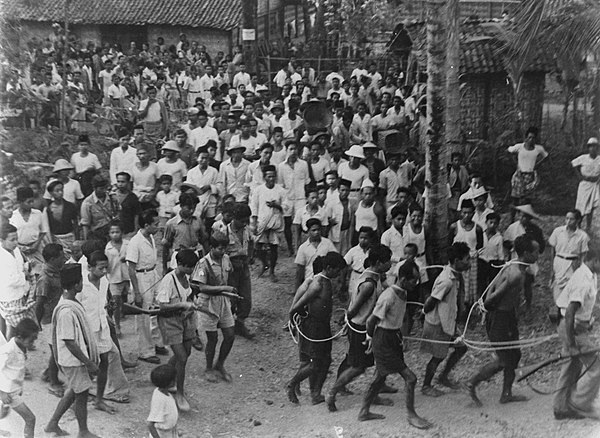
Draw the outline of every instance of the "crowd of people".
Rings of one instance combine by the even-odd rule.
[[[109,162],[103,162],[90,150],[95,138],[80,133],[73,156],[57,158],[49,181],[32,180],[1,200],[1,258],[9,280],[0,285],[0,313],[7,344],[0,348],[0,400],[25,418],[25,436],[33,436],[35,417],[19,396],[25,374],[25,354],[40,332],[52,351],[43,377],[52,393],[61,399],[45,431],[63,434],[58,422],[73,403],[82,436],[96,436],[87,430],[86,396],[93,390],[98,411],[115,411],[106,401],[129,402],[129,386],[123,370],[137,365],[124,359],[120,346],[122,314],[135,313],[138,359],[158,366],[150,376],[155,386],[148,422],[151,436],[174,436],[178,413],[191,410],[185,394],[185,370],[192,348],[205,352],[207,382],[233,381],[225,366],[236,337],[255,338],[245,322],[252,312],[252,263],[259,262],[258,274],[278,283],[277,264],[284,244],[297,270],[288,328],[299,336],[300,368],[287,385],[288,400],[297,404],[301,381],[309,379],[312,404],[325,402],[329,411],[337,411],[336,395],[348,392],[347,385],[375,364],[376,376],[365,396],[358,420],[382,418],[369,410],[372,404],[390,404],[378,394],[398,391],[385,383],[386,376],[398,372],[406,382],[408,422],[419,429],[432,426],[413,408],[417,377],[403,360],[403,338],[419,330],[422,353],[430,356],[420,388],[423,396],[438,397],[461,386],[449,376],[468,348],[458,339],[458,329],[479,301],[486,314],[486,328],[491,344],[515,347],[498,349],[496,357],[463,386],[478,405],[477,385],[502,370],[505,376],[500,403],[524,401],[511,390],[520,358],[518,320],[522,288],[527,309],[532,305],[538,255],[549,245],[553,258],[553,290],[564,347],[575,352],[585,343],[595,298],[598,257],[581,225],[584,214],[590,221],[600,202],[598,140],[588,141],[589,153],[572,161],[583,176],[576,207],[567,213],[566,222],[546,240],[532,205],[539,178],[535,170],[548,153],[537,143],[537,128],[528,129],[525,140],[507,149],[517,155],[517,169],[512,179],[513,223],[501,231],[501,217],[484,183],[483,169],[468,169],[460,152],[452,153],[448,186],[450,224],[448,262],[441,270],[430,266],[433,259],[423,218],[428,185],[421,156],[408,146],[416,134],[415,117],[423,86],[403,87],[399,69],[386,72],[385,80],[372,65],[358,64],[348,77],[335,70],[324,79],[327,90],[323,97],[313,68],[290,61],[274,78],[276,94],[246,70],[242,56],[211,58],[202,47],[182,37],[168,50],[162,41],[155,48],[131,46],[125,55],[113,47],[69,53],[69,80],[79,97],[92,98],[96,86],[105,105],[127,107],[126,99],[138,99],[134,123],[120,125]],[[600,386],[600,367],[589,354],[577,357],[563,371],[554,409],[556,419],[592,416],[591,404]],[[346,320],[349,348],[327,395],[321,393],[331,364],[331,322],[333,297],[348,302]],[[59,85],[51,62],[41,71],[49,84],[39,86],[42,90]],[[307,106],[322,96],[316,111],[324,126],[309,124]],[[189,120],[178,126],[166,114],[176,108],[183,109]],[[586,388],[577,386],[580,361],[586,365]],[[395,131],[398,144],[382,143],[387,131]],[[172,350],[167,364],[159,365],[168,347]],[[433,383],[438,366],[447,358],[446,365]]]

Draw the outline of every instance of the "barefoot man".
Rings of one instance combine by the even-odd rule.
[[[512,262],[498,274],[495,280],[490,286],[484,301],[484,306],[487,311],[486,320],[486,329],[490,342],[506,342],[519,340],[518,323],[517,314],[528,266],[538,261],[539,251],[539,244],[527,234],[515,238],[514,247],[518,257],[517,261]],[[497,350],[495,360],[484,365],[475,376],[468,381],[467,388],[474,403],[478,406],[483,406],[476,393],[476,388],[479,383],[490,378],[502,369],[504,373],[503,388],[500,403],[504,403],[527,401],[526,396],[512,394],[512,385],[515,379],[515,370],[518,366],[521,355],[519,347],[511,349]]]

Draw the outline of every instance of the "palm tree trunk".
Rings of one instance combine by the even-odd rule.
[[[460,65],[460,45],[459,41],[460,33],[459,19],[460,17],[459,0],[448,0],[447,9],[447,36],[446,81],[446,111],[445,115],[446,119],[445,137],[447,148],[447,153],[456,152],[464,153],[461,137],[461,122],[460,89],[459,75]]]
[[[428,75],[427,84],[427,137],[426,160],[426,180],[428,184],[428,195],[425,202],[425,225],[429,233],[428,252],[432,255],[433,263],[446,263],[446,255],[448,228],[448,175],[447,166],[449,161],[444,139],[445,87],[446,36],[444,15],[446,0],[429,0],[427,4],[427,71]]]

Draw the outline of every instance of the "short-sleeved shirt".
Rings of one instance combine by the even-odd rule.
[[[25,369],[26,355],[16,343],[16,338],[13,337],[10,341],[0,347],[0,391],[7,393],[17,392],[22,390],[25,376]]]
[[[119,192],[115,196],[115,200],[118,206],[120,220],[123,227],[122,231],[125,235],[132,232],[136,229],[135,219],[137,215],[141,214],[142,210],[140,202],[136,195],[131,192],[129,192],[123,196]]]
[[[156,195],[156,199],[159,205],[158,211],[159,217],[171,218],[174,212],[175,205],[177,205],[180,194],[180,192],[172,191],[166,193],[161,189]]]
[[[79,200],[82,200],[84,197],[83,192],[82,194],[80,183],[76,180],[69,178],[67,183],[63,183],[63,199],[74,204]],[[46,188],[43,198],[48,200],[53,199],[49,193]],[[51,178],[47,185],[54,181],[58,180],[55,178]]]
[[[410,187],[412,174],[415,169],[415,165],[408,161],[406,161],[400,165],[397,171],[395,171],[389,167],[388,167],[382,171],[379,177],[379,187],[386,190],[386,204],[389,206],[395,204],[398,200],[398,189],[402,187]]]
[[[362,273],[364,270],[364,262],[368,255],[370,251],[364,251],[360,245],[357,245],[349,249],[344,258],[347,264],[351,269],[357,273]]]
[[[392,226],[382,234],[381,239],[381,243],[389,247],[392,252],[392,263],[396,263],[400,261],[404,256],[405,240],[402,233],[397,230],[395,226]]]
[[[161,437],[173,437],[177,436],[176,428],[178,420],[178,409],[174,397],[170,394],[164,394],[158,387],[153,392],[152,396],[149,415],[147,419],[148,422],[153,422]]]
[[[383,291],[377,300],[372,314],[379,319],[378,327],[383,329],[392,330],[399,330],[402,325],[406,308],[406,299],[402,301],[394,289],[396,286],[392,286]],[[404,292],[404,296],[406,296],[406,292]]]
[[[431,297],[436,298],[439,302],[432,311],[426,313],[425,318],[426,322],[433,325],[441,325],[444,332],[449,335],[455,335],[457,311],[458,313],[457,298],[459,287],[459,276],[449,266],[445,266],[440,274],[435,281],[432,290]]]
[[[310,178],[307,163],[302,160],[297,160],[291,166],[286,160],[278,165],[278,181],[286,191],[286,199],[291,200],[296,200],[305,199],[305,186],[310,182]]]
[[[85,157],[81,156],[81,153],[77,152],[72,155],[71,159],[71,163],[75,169],[75,173],[82,173],[90,168],[96,169],[97,170],[103,168],[97,156],[92,153],[88,153]]]
[[[301,210],[297,210],[293,222],[293,224],[301,226],[303,232],[308,232],[306,225],[307,221],[312,218],[319,219],[323,227],[328,226],[328,211],[326,208],[318,206],[317,211],[313,214],[309,213],[308,206]]]
[[[170,175],[173,179],[172,184],[175,189],[179,189],[184,179],[187,175],[187,167],[184,161],[180,159],[178,159],[173,163],[168,162],[166,158],[163,158],[158,161],[157,165],[159,171],[159,175]]]
[[[110,343],[110,331],[108,323],[106,308],[107,302],[107,295],[109,284],[105,275],[100,280],[98,288],[89,281],[84,282],[82,290],[76,297],[81,303],[85,310],[90,328],[94,333],[101,332],[101,337]]]
[[[175,271],[171,271],[163,278],[159,284],[155,298],[155,302],[166,304],[172,304],[186,302],[191,293],[191,287],[184,288],[177,277]]]
[[[156,247],[153,235],[150,235],[150,241],[143,235],[141,230],[132,237],[127,248],[126,257],[126,261],[136,263],[136,270],[147,270],[156,267],[157,259]]]
[[[133,168],[132,173],[133,192],[139,197],[144,194],[152,192],[155,188],[156,182],[160,176],[158,165],[153,162],[149,162],[148,166],[144,169],[140,168],[140,163],[136,163]]]
[[[184,219],[178,214],[167,221],[165,229],[164,240],[172,249],[177,251],[183,249],[196,249],[199,243],[199,234],[203,228],[202,221],[194,216],[188,219]]]
[[[558,226],[552,233],[547,243],[554,248],[556,255],[567,257],[578,256],[588,251],[589,237],[586,232],[580,229],[576,229],[573,233],[567,230],[566,226]]]
[[[479,251],[479,258],[483,260],[488,262],[496,260],[504,260],[505,256],[504,255],[503,236],[500,232],[496,232],[495,234],[488,238],[488,233],[484,231],[483,236],[483,247]]]
[[[130,280],[127,263],[120,260],[126,257],[129,240],[123,240],[119,249],[111,240],[106,244],[105,253],[108,258],[108,265],[107,278],[110,284],[114,284]]]
[[[573,274],[556,300],[556,304],[561,310],[561,314],[564,316],[570,303],[575,302],[582,304],[575,314],[575,320],[588,323],[591,320],[597,294],[597,275],[593,273],[584,262]]]
[[[587,177],[596,178],[600,176],[600,155],[598,155],[593,159],[589,154],[585,154],[577,157],[571,161],[572,167],[580,167],[580,171],[583,176]]]
[[[81,225],[89,226],[92,231],[99,229],[109,224],[113,218],[117,217],[118,213],[109,195],[106,195],[104,200],[101,200],[97,197],[95,192],[92,192],[83,202],[80,209],[81,219]]]
[[[18,209],[13,212],[12,218],[10,218],[9,223],[17,228],[18,244],[27,245],[34,243],[38,238],[41,233],[45,233],[48,231],[46,222],[41,211],[35,209],[31,209],[29,217],[27,220],[24,219],[19,209]]]
[[[230,257],[243,256],[247,256],[249,251],[250,233],[247,226],[241,230],[235,231],[232,226],[233,222],[228,224],[226,233],[229,239],[229,244],[227,249],[227,253]]]
[[[518,169],[522,172],[534,172],[537,161],[539,155],[542,159],[545,158],[549,155],[542,145],[535,145],[533,149],[531,150],[526,149],[523,143],[518,143],[508,148],[508,152],[518,154]]]
[[[75,342],[80,348],[84,356],[87,358],[89,357],[86,346],[83,330],[77,317],[71,308],[65,306],[58,314],[56,320],[56,332],[58,361],[58,365],[66,367],[76,367],[83,366],[83,363],[72,354],[66,346],[64,340],[70,340]],[[74,301],[74,304],[81,307],[81,311],[85,313],[85,310],[80,302]]]
[[[313,267],[312,265],[317,256],[324,256],[329,252],[338,252],[334,244],[329,239],[322,237],[320,241],[316,247],[308,240],[302,244],[298,249],[294,263],[305,267],[305,279],[313,277]]]
[[[363,165],[359,165],[357,169],[350,168],[349,162],[344,162],[339,165],[338,170],[338,174],[340,178],[345,179],[351,181],[351,190],[355,191],[359,190],[364,180],[369,179],[369,171],[367,167]]]
[[[51,320],[54,309],[60,300],[63,291],[60,280],[60,271],[51,265],[44,264],[41,274],[35,286],[35,295],[36,299],[41,296],[46,297],[44,305],[44,312],[41,323],[45,325],[51,323]]]

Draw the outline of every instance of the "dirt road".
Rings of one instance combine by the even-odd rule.
[[[554,420],[551,407],[552,395],[540,396],[526,386],[518,386],[515,391],[530,396],[529,402],[510,405],[498,405],[500,378],[481,386],[484,409],[469,407],[468,397],[461,393],[452,393],[436,399],[427,398],[417,393],[417,411],[436,426],[427,432],[419,432],[406,423],[403,405],[403,385],[400,378],[394,377],[389,381],[401,390],[392,397],[395,407],[374,407],[374,411],[387,415],[385,420],[362,423],[356,419],[362,395],[372,376],[371,371],[350,386],[356,395],[338,398],[338,413],[329,413],[324,405],[310,406],[307,388],[303,387],[300,408],[287,402],[283,387],[298,365],[296,348],[288,333],[281,330],[290,300],[294,273],[292,260],[285,256],[278,267],[279,283],[275,284],[253,277],[254,309],[249,324],[257,334],[257,340],[236,339],[228,364],[228,369],[234,377],[233,383],[210,384],[203,379],[204,355],[194,350],[188,364],[187,388],[193,411],[180,416],[179,430],[184,437],[316,437],[346,438],[369,437],[470,437],[543,438],[558,437],[587,438],[600,437],[600,423],[587,420],[559,422]],[[135,371],[127,373],[131,383],[132,402],[126,406],[110,403],[120,411],[114,416],[94,410],[89,403],[90,430],[104,437],[147,437],[145,421],[153,388],[149,380],[150,364],[141,363]],[[38,349],[29,354],[29,365],[35,379],[26,382],[24,399],[38,417],[37,434],[44,437],[43,429],[58,401],[39,379],[48,357],[48,346],[38,345]],[[547,298],[540,297],[547,292],[538,287],[535,292],[539,298],[532,313],[521,317],[522,337],[530,337],[553,332],[546,320]],[[491,357],[491,353],[480,353],[470,350],[458,367],[455,378],[463,381],[480,365]],[[534,363],[558,349],[555,341],[524,351],[523,363]],[[406,361],[421,381],[426,361],[418,352],[418,346],[412,342],[406,354]],[[134,359],[136,341],[133,316],[124,321],[124,350]],[[12,411],[7,418],[0,421],[0,429],[12,432],[11,436],[22,436],[22,420]],[[325,389],[332,384],[336,369],[346,350],[346,338],[334,342],[333,366]],[[558,370],[554,368],[534,380],[536,387],[551,390]],[[70,411],[61,425],[73,435],[78,431],[74,417]],[[472,331],[473,338],[483,339],[481,326]],[[546,277],[547,261],[542,264],[542,277]]]

